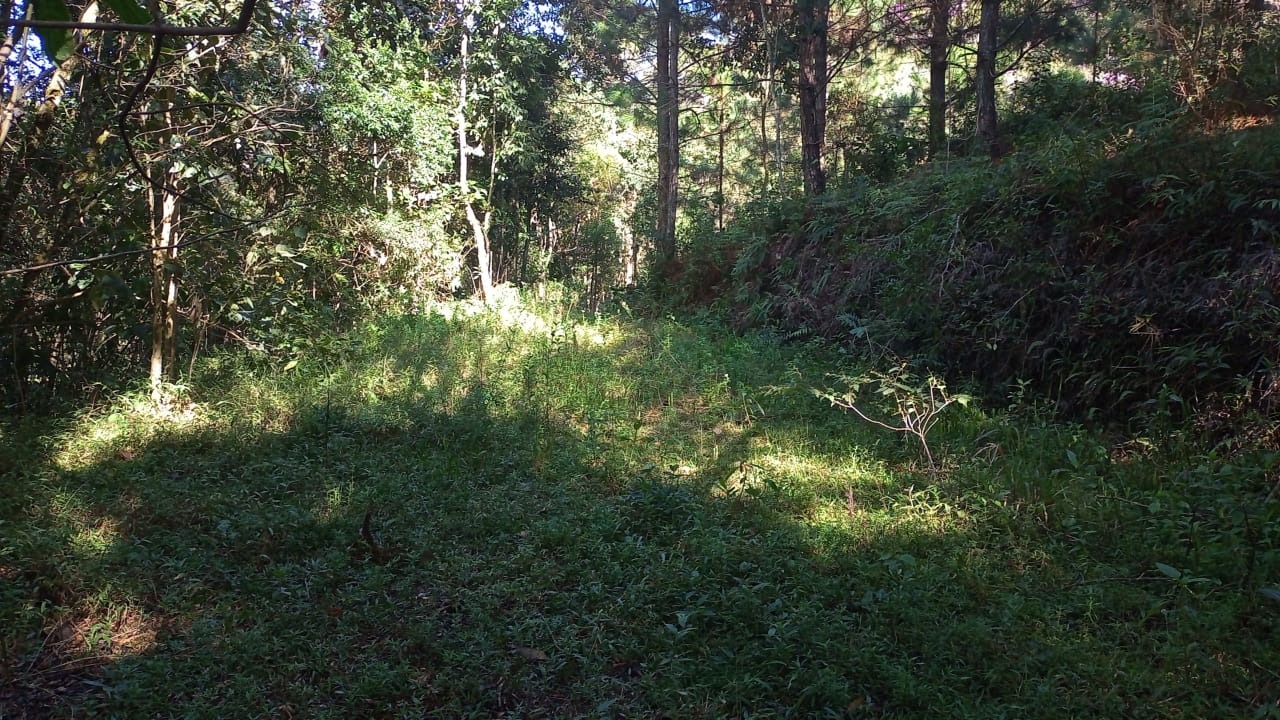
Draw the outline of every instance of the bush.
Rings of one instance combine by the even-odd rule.
[[[740,254],[734,278],[741,289],[737,313],[742,324],[776,323],[790,330],[806,329],[857,347],[867,336],[903,355],[920,356],[953,373],[975,376],[991,391],[1002,395],[1013,380],[1027,379],[1070,413],[1121,419],[1158,412],[1181,415],[1194,407],[1239,408],[1271,398],[1280,345],[1280,251],[1280,128],[1271,126],[1224,134],[1203,133],[1167,116],[1113,135],[1102,132],[1057,137],[1015,154],[998,166],[977,160],[921,169],[891,185],[853,186],[821,205],[777,208],[765,242]],[[1075,90],[1054,80],[1035,92],[1074,94]]]

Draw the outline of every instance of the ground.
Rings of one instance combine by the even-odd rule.
[[[822,400],[822,391],[843,392],[854,361],[828,348],[798,345],[764,333],[735,337],[716,322],[575,317],[557,308],[529,309],[511,300],[494,311],[456,304],[433,314],[383,320],[351,333],[329,353],[292,363],[247,354],[209,358],[171,405],[158,412],[144,400],[1,426],[0,448],[13,464],[0,470],[0,717],[390,717],[491,718],[896,717],[901,718],[1280,717],[1279,605],[1267,592],[1280,582],[1274,458],[1197,449],[1172,429],[1118,440],[1055,421],[1027,399],[948,408],[929,440],[940,467],[928,469],[916,444]]]

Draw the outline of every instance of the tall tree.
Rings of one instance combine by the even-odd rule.
[[[950,18],[952,6],[951,0],[930,0],[929,5],[930,26],[928,36],[929,82],[928,115],[928,148],[930,158],[938,158],[945,152],[947,144],[947,77],[951,44]]]
[[[655,236],[655,252],[659,275],[664,274],[675,261],[677,249],[676,224],[679,182],[680,154],[679,120],[680,104],[679,96],[680,82],[679,51],[680,29],[680,13],[678,0],[657,0],[656,87],[658,139],[657,225]]]
[[[482,148],[474,148],[469,144],[467,114],[469,102],[468,86],[472,31],[476,25],[476,14],[473,6],[466,0],[460,0],[458,7],[459,12],[458,95],[455,119],[458,139],[458,188],[467,221],[471,229],[477,258],[477,270],[480,298],[487,303],[492,298],[493,286],[493,271],[490,258],[489,233],[492,216],[491,206],[485,210],[483,219],[477,214],[468,172],[470,156],[482,152]]]
[[[151,333],[149,367],[149,376],[152,399],[159,404],[165,401],[164,383],[174,379],[176,352],[178,281],[175,265],[178,255],[179,191],[176,186],[180,176],[179,165],[163,157],[153,165],[152,174],[158,187],[148,187],[148,201],[151,218]],[[161,98],[163,112],[157,116],[161,123],[158,134],[160,147],[171,147],[175,127],[174,108],[174,88],[166,87]]]
[[[830,16],[830,0],[797,0],[799,79],[799,100],[801,116],[802,164],[802,179],[805,194],[810,196],[821,195],[826,190],[826,178],[822,163],[827,123],[827,92],[829,80],[828,55],[828,35]]]
[[[979,24],[979,34],[976,58],[976,85],[975,89],[977,110],[977,133],[985,151],[995,158],[1001,154],[998,131],[998,121],[995,92],[996,62],[1000,16],[1000,0],[981,0],[981,12]]]

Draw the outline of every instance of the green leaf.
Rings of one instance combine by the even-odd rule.
[[[150,13],[133,0],[104,0],[105,4],[124,22],[132,24],[149,24],[153,21]]]
[[[46,55],[58,62],[65,60],[75,51],[72,42],[72,33],[69,29],[57,28],[33,28],[40,39]],[[65,0],[34,0],[33,20],[67,22],[72,19]]]
[[[1157,569],[1163,574],[1172,579],[1178,580],[1182,577],[1182,572],[1173,567],[1163,563],[1157,562],[1155,564]]]

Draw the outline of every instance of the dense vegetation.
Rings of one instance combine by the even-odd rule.
[[[1280,124],[1280,20],[1274,3],[1021,0],[761,3],[598,0],[333,0],[251,3],[10,0],[3,56],[0,190],[0,717],[162,716],[647,717],[1280,717],[1280,524]]]

